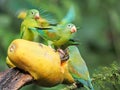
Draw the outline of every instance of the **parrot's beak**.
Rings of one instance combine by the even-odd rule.
[[[71,33],[73,33],[77,32],[77,30],[75,26],[74,25],[71,29]]]
[[[39,19],[40,17],[39,13],[36,13],[35,18],[35,19]]]

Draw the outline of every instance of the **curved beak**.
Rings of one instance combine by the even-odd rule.
[[[71,29],[71,33],[73,33],[77,32],[77,30],[75,26],[74,25]]]
[[[41,18],[40,17],[39,13],[36,13],[34,18],[37,19]]]

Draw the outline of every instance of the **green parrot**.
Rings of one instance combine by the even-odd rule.
[[[40,35],[41,34],[45,34],[42,36],[45,37],[48,41],[48,42],[52,43],[55,47],[56,49],[56,47],[59,48],[63,49],[67,47],[68,46],[74,44],[72,45],[77,44],[79,43],[75,42],[72,42],[71,39],[74,35],[74,32],[78,31],[77,30],[75,25],[71,24],[71,23],[75,18],[75,11],[73,6],[71,6],[69,10],[63,19],[54,27],[55,26],[49,28],[52,28],[52,30],[49,29],[47,32],[47,30],[45,31],[39,30]],[[63,47],[64,44],[64,48]],[[50,42],[51,41],[53,42]]]
[[[62,25],[52,26],[53,27],[49,28],[49,30],[40,30],[42,29],[36,31],[40,34],[40,36],[46,41],[44,42],[48,42],[43,44],[48,44],[48,46],[52,47],[60,53],[60,57],[61,61],[65,61],[68,60],[69,57],[70,56],[63,51],[69,46],[72,45],[77,45],[78,43],[71,39],[74,35],[77,30],[74,24],[66,24]],[[36,30],[36,28],[31,28],[31,30]]]
[[[23,19],[23,21],[21,25],[20,34],[20,38],[25,39],[31,41],[38,41],[39,37],[38,33],[36,32],[38,31],[33,31],[29,28],[37,28],[35,27],[39,28],[38,27],[42,30],[50,29],[49,26],[55,26],[58,24],[54,23],[55,24],[51,23],[49,22],[51,21],[46,20],[48,19],[43,18],[39,15],[39,11],[35,9],[30,9],[32,10],[28,10],[27,12],[24,12],[24,16],[22,11],[18,16],[20,19]]]
[[[67,24],[61,25],[61,24],[56,26],[52,26],[47,30],[41,30],[41,28],[39,28],[37,29],[39,30],[35,30],[38,28],[29,28],[32,30],[33,30],[37,31],[40,35],[42,37],[48,42],[48,45],[52,46],[56,49],[61,48],[62,50],[62,47],[60,47],[70,40],[70,38],[72,38],[74,34],[77,30],[75,25],[73,24]]]
[[[68,63],[68,67],[69,71],[76,82],[77,85],[81,85],[82,84],[85,88],[86,86],[87,90],[94,90],[94,88],[93,88],[89,74],[89,72],[85,62],[81,56],[79,50],[76,46],[69,46],[68,49],[69,58]]]
[[[35,31],[30,30],[29,28],[33,27],[31,28],[35,27],[39,27],[38,22],[37,24],[37,20],[41,17],[39,17],[39,11],[35,9],[30,9],[32,10],[28,10],[26,16],[23,21],[21,25],[20,34],[20,38],[25,39],[31,41],[37,41],[37,40],[39,36],[37,32]]]

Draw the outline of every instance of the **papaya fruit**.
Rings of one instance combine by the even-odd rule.
[[[64,76],[64,69],[62,68],[59,54],[53,49],[47,46],[42,44],[43,43],[38,43],[25,40],[21,39],[17,39],[13,41],[10,45],[8,49],[8,56],[9,60],[8,65],[9,63],[25,71],[30,73],[39,85],[48,87],[56,85],[63,82]]]

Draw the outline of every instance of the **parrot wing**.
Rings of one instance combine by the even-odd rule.
[[[42,38],[48,41],[56,41],[60,38],[57,34],[56,36],[57,30],[53,29],[52,27],[44,28],[34,27],[36,28],[29,28],[30,30],[37,31]]]
[[[71,23],[73,20],[74,22],[75,17],[75,13],[74,6],[71,6],[68,12],[65,17],[64,17],[60,23],[60,24]]]

